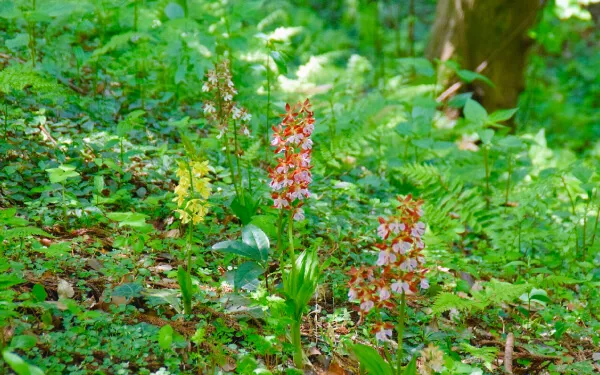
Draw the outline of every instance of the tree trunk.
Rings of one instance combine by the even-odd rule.
[[[436,12],[436,17],[427,51],[428,58],[438,58],[444,61],[451,59],[458,61],[462,68],[478,72],[488,77],[495,85],[494,89],[479,79],[468,86],[475,93],[475,98],[481,102],[489,112],[501,108],[513,108],[517,106],[518,97],[524,86],[524,72],[527,54],[531,43],[527,36],[528,31],[536,21],[538,12],[543,5],[544,0],[439,0]]]

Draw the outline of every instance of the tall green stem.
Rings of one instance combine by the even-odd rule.
[[[490,207],[490,202],[491,198],[490,193],[490,178],[489,157],[489,150],[487,146],[484,146],[483,149],[484,166],[485,170],[486,190],[486,206],[488,210]]]
[[[405,308],[406,304],[405,295],[404,291],[402,291],[401,298],[400,310],[400,314],[397,327],[397,341],[398,347],[397,345],[396,366],[397,374],[400,375],[402,366],[403,354],[403,341],[405,313]]]
[[[268,54],[266,58],[265,64],[267,80],[267,101],[266,116],[266,120],[264,132],[265,156],[265,161],[269,160],[268,159],[268,150],[269,140],[269,129],[271,96],[271,85],[270,78],[269,59],[271,52],[271,48],[269,43],[268,48]]]
[[[296,284],[295,286],[296,276],[296,260],[294,247],[293,232],[293,216],[291,212],[289,216],[288,229],[289,251],[291,266],[292,287],[291,290],[296,290]]]
[[[302,318],[301,312],[299,315],[294,317],[294,321],[291,325],[291,329],[292,343],[294,347],[294,363],[297,369],[303,369],[303,354],[300,329]],[[296,275],[297,271],[296,266],[296,261],[293,238],[293,216],[291,212],[289,216],[288,229],[289,251],[291,266],[291,290],[296,290],[297,287],[296,282]]]
[[[243,179],[242,181],[243,175],[241,169],[241,157],[238,153],[239,147],[237,133],[237,121],[233,120],[234,134],[234,155],[236,159],[237,172],[238,186],[240,193],[239,198],[243,206],[245,206],[245,200],[243,188]]]
[[[574,225],[576,254],[579,255],[579,237],[578,233],[577,224],[576,210],[575,201],[572,196],[569,190],[565,179],[563,175],[561,178],[571,204],[572,214],[575,220]]]
[[[507,156],[508,161],[508,174],[506,187],[505,198],[505,207],[508,207],[509,199],[510,187],[512,171],[512,158],[510,154],[510,152]]]
[[[303,369],[303,353],[301,340],[300,321],[295,321],[291,327],[292,343],[294,347],[294,352],[293,356],[295,367],[299,369]]]

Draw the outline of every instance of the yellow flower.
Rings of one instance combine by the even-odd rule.
[[[177,203],[178,209],[174,211],[179,213],[181,222],[185,224],[191,221],[195,224],[203,222],[208,210],[208,204],[206,201],[210,195],[211,190],[209,179],[204,177],[211,170],[207,161],[200,162],[196,161],[189,164],[180,160],[176,174],[179,178],[179,184],[174,190],[176,197],[172,200]]]
[[[194,176],[202,177],[208,174],[209,170],[208,160],[203,162],[193,162],[192,167],[192,171]]]
[[[187,224],[190,220],[190,216],[191,217],[186,211],[177,209],[177,210],[174,211],[180,214],[180,220],[181,220],[183,224]]]

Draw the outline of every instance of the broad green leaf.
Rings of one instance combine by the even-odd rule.
[[[34,297],[37,302],[42,302],[46,300],[47,296],[47,292],[46,292],[44,287],[40,284],[35,284],[32,289],[32,293]]]
[[[319,259],[315,250],[306,250],[296,259],[295,272],[288,271],[284,276],[284,293],[287,298],[287,305],[292,308],[293,319],[299,320],[305,308],[312,297],[317,287],[320,275]]]
[[[518,111],[518,107],[513,109],[509,109],[501,110],[496,111],[489,115],[488,120],[488,122],[492,123],[496,123],[508,120],[509,119],[514,116],[514,114]]]
[[[270,244],[269,240],[265,233],[259,228],[251,224],[249,224],[243,228],[242,233],[242,239],[244,243],[250,246],[259,251],[260,257],[261,262],[266,262],[268,259]]]
[[[45,169],[49,176],[50,182],[55,183],[61,183],[65,181],[70,178],[73,178],[79,176],[79,173],[75,171],[75,167],[68,165],[62,165],[56,168]]]
[[[262,258],[260,250],[240,241],[224,241],[216,244],[212,246],[212,249],[216,251],[231,253],[243,256],[254,260],[258,262],[262,262]]]
[[[356,344],[351,347],[352,352],[354,353],[358,360],[361,366],[366,370],[369,375],[394,375],[391,367],[379,354],[375,349],[369,346],[361,344]]]
[[[141,284],[135,283],[126,283],[128,284],[123,284],[119,286],[114,289],[112,295],[115,296],[130,298],[138,297],[142,296],[142,292],[144,288]]]
[[[235,272],[234,277],[234,286],[236,290],[243,288],[249,288],[251,289],[257,285],[258,277],[264,273],[264,268],[258,264],[254,262],[245,262],[239,266]]]
[[[94,175],[94,185],[96,192],[101,193],[104,189],[105,186],[104,177],[100,175],[96,175],[95,177]]]
[[[184,9],[178,3],[174,2],[171,2],[166,6],[164,11],[166,16],[170,19],[173,19],[182,18],[185,16]]]
[[[4,360],[17,375],[44,375],[44,372],[39,368],[24,361],[21,357],[14,353],[6,349],[2,353]]]
[[[485,123],[488,117],[487,112],[483,106],[473,99],[469,99],[466,103],[464,109],[464,114],[466,119],[470,122],[479,125],[481,125]]]
[[[403,371],[404,375],[416,375],[417,373],[416,361],[417,357],[416,355],[413,355],[410,361]]]
[[[25,282],[26,280],[21,279],[15,276],[8,274],[0,274],[0,290],[5,289],[7,289],[11,287]]]
[[[32,348],[36,345],[37,341],[36,337],[32,335],[18,335],[13,337],[10,343],[9,347],[12,349],[18,349],[27,350]]]
[[[278,51],[271,51],[271,56],[277,67],[280,74],[286,74],[287,72],[287,68],[285,55],[282,52]]]
[[[244,225],[248,224],[256,213],[258,208],[258,202],[254,200],[250,194],[244,192],[244,203],[243,205],[240,198],[236,196],[232,201],[230,207],[233,212],[240,220]]]
[[[491,144],[491,141],[494,136],[495,133],[494,130],[490,129],[484,129],[478,133],[479,137],[485,146]]]
[[[484,82],[490,86],[491,87],[495,87],[494,83],[487,77],[481,74],[469,70],[461,69],[463,70],[458,70],[456,73],[461,79],[467,83],[470,83],[476,80],[479,80]]]
[[[126,226],[126,225],[134,227],[141,227],[146,225],[145,219],[148,216],[143,214],[134,212],[113,212],[106,215],[111,220],[119,222],[119,226]]]
[[[182,296],[183,303],[186,308],[191,310],[192,300],[193,295],[192,286],[192,282],[191,277],[185,269],[180,265],[177,272],[177,276]]]
[[[168,324],[160,328],[158,335],[158,342],[160,347],[164,350],[168,350],[170,349],[173,342],[173,335],[174,331],[172,327]]]

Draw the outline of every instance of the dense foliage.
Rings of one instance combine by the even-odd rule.
[[[599,123],[595,118],[600,90],[598,31],[584,5],[593,1],[549,1],[531,35],[535,42],[519,107],[488,113],[468,91],[468,82],[488,79],[453,62],[430,61],[422,57],[436,1],[388,1],[26,0],[0,2],[0,318],[0,373],[35,374],[370,374],[597,373],[600,369],[600,214]],[[445,101],[437,101],[447,81],[464,83],[462,92]]]

